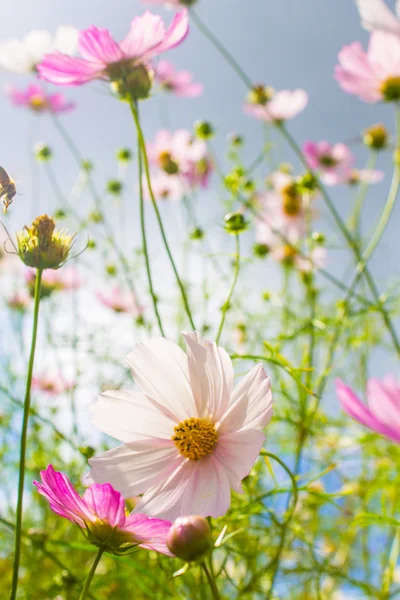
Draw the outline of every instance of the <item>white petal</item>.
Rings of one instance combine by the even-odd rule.
[[[194,400],[189,380],[187,357],[179,346],[163,338],[155,338],[143,344],[137,344],[132,352],[126,357],[135,379],[142,392],[169,410],[175,417],[178,422],[196,416]]]
[[[355,0],[360,13],[361,23],[364,28],[368,30],[375,30],[379,29],[394,33],[400,33],[400,24],[392,12],[387,6],[383,0]],[[400,2],[398,2],[397,9],[398,13],[400,13]]]
[[[61,52],[68,55],[72,55],[77,52],[79,32],[77,28],[70,26],[59,26],[56,31],[53,42],[53,49]]]
[[[101,431],[123,442],[130,442],[150,437],[171,439],[174,433],[175,422],[170,419],[163,413],[153,407],[150,400],[144,395],[136,392],[126,390],[118,390],[114,391],[108,391],[100,395],[96,403],[92,406],[93,424]]]
[[[23,43],[20,40],[12,39],[8,41],[0,44],[0,66],[2,69],[17,73],[28,73],[32,71],[34,65]]]
[[[126,498],[132,497],[142,493],[166,479],[176,467],[177,462],[182,463],[182,458],[178,453],[172,441],[156,440],[144,440],[120,446],[107,452],[100,456],[90,459],[89,463],[92,469],[90,474],[95,483],[109,483]]]
[[[229,479],[230,485],[236,492],[243,492],[241,482],[250,472],[259,454],[265,440],[265,436],[261,431],[253,429],[248,429],[222,436],[218,441],[215,451],[215,458],[219,461],[226,473]]]
[[[221,420],[221,424],[219,428],[219,434],[223,434],[240,430],[241,429],[260,429],[266,426],[272,417],[273,405],[270,380],[261,364],[258,364],[252,368],[250,372],[242,379],[233,392],[229,406],[225,414]]]
[[[215,421],[219,420],[227,408],[233,387],[234,377],[232,362],[226,351],[209,341],[202,339],[196,331],[192,333],[183,333],[187,346],[190,381],[198,412],[199,417],[208,417]]]
[[[40,63],[45,54],[52,52],[52,38],[50,34],[47,30],[33,30],[27,34],[24,39],[24,43],[25,47],[31,58],[34,63]]]

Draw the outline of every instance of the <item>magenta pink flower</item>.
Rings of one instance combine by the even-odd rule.
[[[107,291],[102,292],[100,291],[96,292],[97,297],[103,305],[118,313],[129,313],[138,318],[143,315],[143,307],[137,305],[136,300],[131,292],[123,290],[118,286],[115,286]]]
[[[171,526],[171,522],[147,517],[143,514],[133,513],[127,515],[123,497],[108,483],[101,485],[93,484],[87,489],[81,498],[65,475],[56,471],[50,464],[46,470],[40,472],[42,482],[34,482],[38,489],[39,493],[49,501],[51,509],[57,514],[78,525],[91,543],[97,546],[105,546],[108,552],[115,554],[124,554],[134,549],[138,546],[165,554],[171,555],[166,545],[166,539]]]
[[[374,103],[380,101],[400,101],[400,38],[394,35],[380,31],[374,31],[370,37],[368,50],[366,53],[359,42],[355,42],[343,48],[338,56],[340,65],[336,66],[335,75],[337,81],[344,91],[356,95],[366,102]]]
[[[258,119],[270,122],[281,122],[291,119],[304,110],[308,103],[308,95],[304,90],[300,89],[292,91],[284,90],[276,92],[270,88],[266,88],[262,102],[250,101],[246,102],[244,106],[245,113]]]
[[[6,86],[6,93],[15,106],[21,106],[29,108],[33,111],[38,113],[45,112],[50,112],[54,114],[70,111],[76,106],[74,102],[70,102],[61,94],[47,94],[38,84],[30,84],[25,90],[21,90],[13,86]]]
[[[141,16],[133,19],[128,36],[120,43],[115,42],[110,32],[106,29],[99,29],[94,26],[80,32],[78,46],[82,58],[71,57],[59,52],[47,55],[37,67],[42,79],[60,85],[74,86],[83,84],[95,79],[118,81],[122,80],[139,65],[146,65],[157,56],[178,45],[183,41],[188,32],[188,15],[186,9],[175,16],[171,25],[166,32],[162,18],[154,15],[148,11]]]
[[[192,514],[217,517],[225,514],[230,504],[230,488],[242,493],[241,481],[249,474],[265,440],[262,430],[272,417],[272,400],[269,380],[261,365],[256,365],[235,388],[233,366],[228,354],[214,343],[204,340],[196,333],[184,334],[187,346],[187,354],[177,345],[163,338],[137,345],[127,359],[141,392],[124,390],[110,391],[102,394],[93,408],[94,424],[102,431],[122,441],[123,445],[89,461],[92,468],[91,475],[96,482],[109,482],[126,497],[144,494],[135,510],[171,519]]]
[[[188,71],[177,71],[173,65],[167,61],[163,60],[157,64],[155,71],[155,80],[161,87],[168,91],[173,93],[178,96],[187,97],[196,97],[202,94],[204,89],[202,84],[193,81],[193,75]]]
[[[32,380],[32,389],[39,392],[43,392],[51,396],[56,396],[66,392],[74,388],[74,384],[65,380],[60,373],[43,373],[33,377]]]
[[[400,444],[400,387],[398,382],[394,376],[388,375],[381,381],[375,378],[369,379],[367,386],[367,395],[368,405],[364,404],[354,392],[340,380],[336,380],[336,390],[343,410],[350,416],[361,424],[374,431]]]
[[[303,152],[311,169],[319,171],[321,180],[326,184],[332,186],[336,185],[345,181],[349,178],[355,159],[349,148],[344,143],[339,143],[332,145],[326,141],[322,141],[317,143],[310,141],[304,144],[303,148]]]
[[[356,0],[356,3],[359,9],[362,25],[366,30],[380,30],[400,35],[400,2],[396,1],[396,10],[397,16],[389,9],[383,0]]]

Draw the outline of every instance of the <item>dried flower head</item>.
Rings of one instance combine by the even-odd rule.
[[[36,218],[30,227],[25,226],[23,230],[17,234],[18,252],[21,259],[27,266],[39,269],[57,269],[63,265],[67,259],[73,243],[75,236],[67,233],[63,230],[57,230],[55,220],[45,214]]]

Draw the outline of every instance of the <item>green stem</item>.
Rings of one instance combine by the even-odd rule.
[[[139,188],[140,225],[141,226],[142,244],[149,289],[153,304],[153,306],[161,335],[165,337],[164,331],[160,314],[158,308],[158,300],[154,290],[149,257],[145,224],[145,211],[143,189],[143,173],[142,156],[139,138],[138,135],[138,166]],[[135,108],[138,111],[137,105]]]
[[[21,547],[22,523],[23,500],[25,473],[25,464],[27,437],[28,426],[29,422],[31,395],[31,387],[34,363],[37,336],[39,312],[42,274],[42,269],[37,269],[36,273],[33,322],[32,336],[25,393],[23,419],[22,426],[20,444],[19,475],[18,492],[16,514],[15,543],[13,569],[10,600],[15,600],[17,592]]]
[[[104,547],[99,547],[99,549],[90,571],[87,578],[83,589],[79,598],[79,600],[85,600],[88,596],[88,592],[94,575],[98,565],[104,552]]]
[[[213,599],[214,600],[220,600],[220,597],[218,589],[214,578],[211,571],[208,568],[205,562],[204,561],[201,565],[201,566],[205,574],[210,587]]]
[[[360,242],[361,232],[361,225],[360,220],[362,211],[368,190],[369,186],[368,182],[364,181],[360,183],[356,196],[354,204],[354,208],[349,220],[349,228],[353,233],[358,243]],[[377,151],[372,151],[367,162],[366,169],[371,170],[375,168],[377,160]]]
[[[196,328],[192,316],[184,286],[181,280],[174,260],[169,245],[164,228],[160,212],[159,211],[152,187],[149,165],[144,136],[141,128],[138,114],[134,102],[131,102],[130,104],[137,131],[139,148],[140,148],[144,163],[145,176],[151,200],[159,227],[162,239],[174,273],[176,281],[180,290],[185,310],[192,328],[194,331]]]
[[[222,315],[221,320],[216,338],[215,343],[218,344],[220,339],[226,318],[226,314],[229,309],[231,301],[238,279],[240,268],[240,250],[239,235],[235,235],[235,244],[236,250],[235,254],[234,275],[233,279],[228,295],[227,299],[224,304],[222,310]]]

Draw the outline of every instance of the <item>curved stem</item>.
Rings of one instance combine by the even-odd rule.
[[[89,589],[94,575],[98,565],[104,552],[104,547],[99,547],[99,549],[87,578],[83,589],[79,598],[79,600],[84,600],[87,598]]]
[[[205,562],[204,561],[201,565],[201,566],[205,574],[210,587],[213,599],[214,600],[220,600],[220,597],[218,589],[214,578],[211,572],[208,568]]]
[[[360,228],[360,220],[362,211],[368,190],[369,186],[369,182],[364,181],[360,183],[356,196],[354,204],[354,208],[349,220],[349,228],[353,233],[358,243],[359,243],[361,233]],[[372,151],[367,162],[366,169],[371,170],[375,168],[377,160],[377,151]]]
[[[137,131],[139,145],[143,159],[146,180],[151,200],[159,227],[162,239],[174,273],[176,281],[180,290],[185,310],[192,328],[194,331],[196,328],[192,316],[184,286],[181,280],[174,260],[169,245],[164,228],[161,216],[157,204],[152,187],[149,165],[144,137],[140,124],[139,117],[133,100],[130,104]]]
[[[235,244],[236,248],[235,257],[234,272],[234,276],[231,287],[229,291],[227,299],[223,306],[222,311],[222,315],[221,320],[216,338],[215,343],[218,344],[221,336],[226,317],[226,314],[229,308],[230,304],[237,282],[239,274],[240,268],[240,250],[239,235],[235,235]]]
[[[159,329],[162,336],[165,337],[164,331],[160,314],[158,308],[158,300],[154,290],[151,272],[145,225],[145,213],[143,189],[143,176],[142,155],[140,146],[139,135],[138,138],[138,166],[139,188],[139,199],[140,221],[142,240],[142,245],[149,289],[153,304],[154,310],[158,324]],[[136,112],[138,109],[136,105]]]
[[[23,500],[25,473],[25,464],[27,435],[29,420],[31,396],[31,387],[35,355],[39,315],[40,297],[42,274],[42,269],[37,269],[36,273],[33,324],[32,335],[25,394],[23,418],[20,445],[19,474],[18,492],[16,513],[15,542],[13,568],[11,589],[10,600],[15,600],[17,592],[21,547],[22,523]]]

